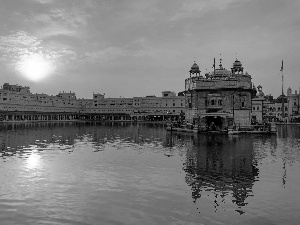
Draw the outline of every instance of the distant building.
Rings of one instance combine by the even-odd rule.
[[[252,114],[251,112],[252,118],[252,123],[257,123],[262,124],[264,121],[264,117],[265,113],[264,108],[265,110],[265,103],[264,105],[265,99],[265,97],[263,92],[262,91],[262,87],[260,84],[257,88],[258,91],[257,96],[253,97],[252,100]]]
[[[122,98],[105,98],[105,94],[93,93],[93,99],[77,99],[75,92],[61,92],[55,96],[42,93],[40,94],[32,94],[29,87],[17,85],[10,85],[9,83],[5,83],[0,91],[0,112],[24,112],[28,113],[32,112],[49,113],[75,113],[95,115],[101,116],[105,119],[134,120],[178,120],[184,114],[185,108],[185,96],[176,96],[175,92],[169,91],[163,91],[161,97],[157,97],[153,95],[144,97]]]
[[[220,60],[219,68],[215,69],[211,72],[205,74],[205,76],[202,76],[199,67],[195,62],[190,69],[190,77],[185,80],[185,92],[186,114],[186,118],[187,122],[197,124],[201,129],[212,125],[222,129],[233,125],[240,126],[249,126],[251,123],[251,98],[253,90],[252,87],[251,77],[248,73],[244,73],[242,63],[236,59],[230,71],[226,69],[222,66],[222,60]]]
[[[122,98],[105,98],[105,96],[100,94],[93,94],[93,103],[85,107],[81,112],[86,113],[98,113],[102,114],[111,113],[124,113],[131,117],[131,119],[144,120],[165,120],[170,118],[173,120],[177,120],[185,110],[185,96],[176,96],[175,92],[169,91],[163,91],[161,97],[157,97],[153,95],[144,97]]]
[[[296,119],[300,118],[300,93],[297,93],[296,89],[293,95],[292,90],[291,88],[288,88],[287,93],[288,111],[288,115],[289,121],[294,121]]]
[[[284,121],[288,121],[288,104],[286,96],[284,96],[280,95],[277,99],[273,99],[273,96],[267,95],[269,96],[265,96],[264,106],[265,110],[263,116],[264,114],[264,120],[265,122],[269,122],[276,121],[274,122]],[[283,105],[283,111],[282,108],[282,101],[284,102]],[[282,112],[284,112],[284,116],[282,116]]]

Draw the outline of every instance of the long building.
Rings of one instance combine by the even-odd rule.
[[[253,91],[252,86],[251,77],[248,73],[244,73],[242,64],[237,58],[230,70],[225,69],[222,64],[222,60],[220,60],[219,68],[216,69],[214,64],[214,70],[202,76],[198,65],[194,62],[189,72],[191,76],[185,80],[186,113],[186,121],[195,125],[202,129],[209,127],[217,127],[221,129],[227,128],[231,126],[249,126],[251,123],[251,99]]]
[[[61,92],[56,95],[48,95],[43,93],[39,94],[34,94],[30,92],[30,87],[18,85],[12,85],[8,83],[4,83],[3,87],[0,90],[0,112],[2,115],[2,120],[13,120],[17,118],[29,118],[35,120],[37,114],[43,115],[47,114],[47,118],[50,120],[57,118],[70,118],[75,119],[74,115],[91,119],[114,120],[158,120],[162,121],[167,120],[177,120],[184,114],[185,106],[185,100],[184,96],[177,96],[173,91],[163,91],[161,97],[157,97],[153,95],[144,97],[122,98],[105,98],[105,94],[93,93],[93,98],[89,99],[77,99],[75,92]],[[19,115],[15,117],[13,114]]]

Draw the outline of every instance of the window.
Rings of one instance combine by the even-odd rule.
[[[259,106],[257,106],[257,110],[259,110]]]
[[[192,108],[192,104],[191,99],[188,99],[188,104],[189,108]]]
[[[253,110],[255,110],[255,107],[253,107]]]
[[[175,106],[175,103],[173,103],[173,106]]]

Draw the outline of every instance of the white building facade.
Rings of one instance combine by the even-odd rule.
[[[154,120],[178,119],[185,111],[185,100],[184,96],[177,96],[173,91],[163,91],[161,97],[151,96],[127,98],[105,98],[105,94],[97,94],[93,93],[93,99],[77,99],[75,92],[60,92],[58,95],[36,94],[31,93],[29,87],[17,85],[11,85],[6,82],[0,90],[0,111],[5,112],[29,112],[74,113],[86,114],[111,115],[119,114],[123,116],[121,118],[145,120],[147,119]]]

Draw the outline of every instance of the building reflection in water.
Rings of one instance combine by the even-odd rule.
[[[4,124],[0,126],[0,159],[4,161],[13,156],[26,159],[28,169],[34,169],[42,163],[42,157],[37,153],[47,150],[62,150],[72,152],[79,149],[83,146],[94,151],[101,151],[109,147],[141,151],[150,149],[159,153],[163,152],[168,157],[178,154],[185,158],[184,169],[186,173],[186,183],[191,187],[194,203],[208,192],[214,196],[213,205],[217,209],[221,203],[229,200],[239,207],[238,213],[243,213],[242,207],[249,203],[249,197],[253,195],[253,185],[258,179],[259,170],[257,165],[264,161],[264,159],[281,160],[282,164],[282,185],[285,186],[287,175],[286,166],[296,161],[300,162],[300,156],[299,152],[300,140],[295,138],[291,141],[286,141],[289,135],[299,137],[300,126],[289,130],[282,127],[278,132],[279,139],[275,136],[263,136],[257,137],[251,136],[203,135],[172,133],[167,132],[163,126],[158,124],[144,124],[122,123],[101,124],[93,123],[39,123],[17,124]]]
[[[166,131],[161,124],[140,124],[116,122],[106,123],[105,124],[94,122],[63,122],[61,123],[15,123],[1,124],[0,129],[0,157],[5,160],[7,158],[12,156],[27,157],[35,151],[40,152],[46,150],[65,150],[72,152],[74,148],[87,143],[91,145],[94,151],[102,151],[107,143],[119,144],[119,148],[127,147],[140,149],[139,148],[144,145],[162,148],[164,141]],[[30,159],[32,163],[28,163],[34,165],[34,155]]]
[[[300,138],[300,126],[298,125],[294,126],[288,125],[281,125],[277,126],[278,133],[278,137],[281,138]]]
[[[218,200],[220,196],[223,203],[227,197],[240,208],[248,204],[246,199],[250,196],[253,196],[252,189],[254,183],[258,177],[259,171],[253,157],[253,138],[250,136],[236,137],[232,137],[225,135],[190,135],[188,138],[186,153],[186,161],[184,167],[186,174],[186,183],[192,188],[192,197],[195,203],[201,196],[204,191],[207,191],[211,193],[215,196],[214,203],[216,210],[220,203]],[[176,135],[172,137],[177,142],[181,137]],[[243,210],[235,210],[242,214]]]

